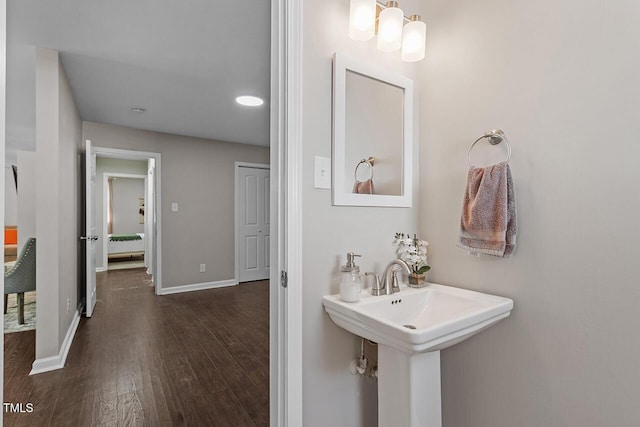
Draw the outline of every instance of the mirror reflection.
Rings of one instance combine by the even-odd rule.
[[[346,74],[345,148],[345,177],[353,176],[353,181],[345,180],[343,191],[364,194],[402,195],[403,101],[404,89],[347,69]]]
[[[397,73],[355,60],[336,52],[334,56],[334,110],[333,149],[333,204],[338,205],[367,206],[390,206],[411,207],[412,162],[410,157],[413,150],[412,131],[413,103],[413,86],[411,80]]]

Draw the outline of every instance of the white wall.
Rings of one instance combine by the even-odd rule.
[[[418,230],[418,216],[417,199],[413,208],[387,208],[335,207],[331,205],[331,191],[314,189],[314,155],[331,157],[332,66],[331,57],[335,51],[390,69],[394,69],[411,78],[416,76],[417,66],[400,62],[399,55],[378,53],[373,42],[355,42],[348,38],[349,1],[344,0],[305,1],[303,21],[303,174],[302,192],[303,238],[303,331],[303,423],[305,427],[324,426],[373,426],[377,419],[377,383],[349,374],[349,363],[359,352],[359,340],[330,321],[321,304],[322,295],[339,293],[337,277],[340,265],[345,263],[345,253],[351,250],[364,256],[357,261],[363,271],[380,271],[395,257],[392,242],[395,232]],[[407,13],[417,11],[406,1],[403,5]]]
[[[105,268],[103,261],[103,244],[106,237],[102,235],[104,227],[104,207],[103,203],[104,197],[103,191],[104,175],[110,173],[114,173],[143,175],[147,175],[147,161],[133,160],[115,159],[102,157],[98,157],[96,161],[96,225],[98,233],[100,237],[96,246],[96,268],[101,270]]]
[[[640,265],[638,261],[640,183],[640,119],[639,2],[523,1],[422,0],[422,11],[429,24],[427,59],[420,64],[422,95],[420,178],[421,196],[420,230],[430,242],[432,280],[511,297],[516,302],[511,318],[442,353],[444,425],[452,427],[627,426],[640,424],[638,398],[640,342],[637,338]],[[515,182],[519,224],[518,245],[514,258],[471,257],[455,246],[465,183],[467,149],[476,137],[495,127],[503,128],[513,147],[511,165]]]
[[[37,299],[36,314],[38,321],[36,336],[36,359],[57,356],[74,315],[78,297],[78,265],[80,225],[79,214],[79,155],[81,148],[81,120],[57,51],[37,48],[36,55],[36,232],[38,258],[36,278],[37,282]],[[71,302],[67,312],[67,300]]]
[[[18,220],[17,215],[17,194],[15,182],[11,165],[5,167],[4,188],[5,186],[4,199],[5,204],[4,207],[4,215],[5,225],[17,225]]]
[[[234,169],[235,161],[269,163],[269,150],[265,147],[221,142],[126,128],[89,122],[83,122],[84,137],[92,141],[95,146],[161,153],[162,208],[163,270],[162,274],[163,288],[233,279],[235,275],[234,258]],[[179,203],[179,212],[171,212],[172,202]],[[199,273],[200,263],[207,264],[206,273]],[[146,174],[146,167],[142,173]]]
[[[18,151],[17,155],[18,171],[19,175],[18,184],[18,223],[18,247],[22,248],[24,244],[31,237],[36,237],[36,153],[27,151]]]

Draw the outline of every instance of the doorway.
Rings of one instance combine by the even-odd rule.
[[[157,153],[97,147],[91,148],[96,157],[97,166],[96,170],[101,191],[95,206],[100,236],[99,255],[99,265],[91,271],[95,278],[96,271],[105,271],[110,268],[109,259],[131,258],[132,261],[141,261],[142,265],[151,277],[156,295],[160,293],[162,282],[162,264],[161,253],[162,249],[161,210],[156,208],[161,206],[161,184],[160,180],[161,164],[161,155]],[[122,187],[125,207],[118,213],[115,207],[117,199],[109,201],[109,198],[117,198],[118,181],[128,184]],[[121,223],[119,229],[116,215],[127,216]],[[119,239],[112,241],[115,234],[119,235]],[[109,204],[114,208],[110,214]],[[95,283],[95,279],[87,281],[88,286],[91,281]],[[115,261],[116,266],[121,261]],[[108,181],[112,178],[110,186]],[[136,236],[140,238],[129,239]],[[139,185],[132,181],[138,181]]]
[[[291,143],[291,151],[285,150],[288,141],[296,142],[300,140],[301,106],[300,64],[301,16],[300,6],[294,1],[271,1],[271,56],[271,126],[272,155],[271,160],[274,177],[272,192],[272,265],[270,294],[271,316],[271,393],[272,409],[271,413],[272,425],[283,425],[287,421],[294,425],[302,422],[301,374],[301,293],[299,289],[301,274],[301,249],[300,192],[302,153],[301,144]],[[158,208],[155,220],[157,226],[156,245],[153,255],[155,285],[157,294],[162,282],[162,269],[158,262],[162,259],[161,212]],[[292,286],[285,288],[286,282],[281,285],[279,280],[285,269],[289,270]],[[0,0],[0,21],[5,19],[6,1]],[[157,203],[160,204],[160,174],[157,172]],[[1,30],[2,45],[6,42],[6,30]],[[3,90],[0,97],[5,106],[5,94]],[[292,225],[287,222],[287,215],[293,218]],[[0,124],[4,125],[4,114],[1,114]],[[5,75],[4,67],[0,67],[0,75]],[[0,139],[4,146],[4,134]],[[286,327],[288,323],[292,324],[291,328]]]
[[[147,176],[127,173],[116,173],[101,170],[101,160],[99,156],[97,171],[98,175],[102,174],[102,197],[97,197],[96,201],[102,200],[102,209],[97,208],[96,213],[102,211],[102,220],[98,221],[102,231],[102,259],[95,271],[148,267],[146,252],[146,241],[150,235],[148,213],[145,208],[145,202],[149,200],[147,180]],[[146,171],[148,162],[138,161],[139,166]]]

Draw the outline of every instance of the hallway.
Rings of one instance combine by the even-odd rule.
[[[34,376],[28,376],[34,356],[34,331],[5,335],[5,403],[33,403],[33,413],[5,413],[5,426],[83,426],[106,425],[131,426],[267,426],[269,422],[269,304],[268,281],[254,282],[232,287],[156,297],[144,269],[110,271],[98,274],[98,301],[92,318],[81,320],[64,369]]]

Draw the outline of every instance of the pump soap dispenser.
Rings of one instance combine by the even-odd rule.
[[[361,257],[361,255],[355,254],[352,252],[347,252],[347,261],[346,265],[341,266],[340,291],[341,299],[346,302],[357,302],[360,300],[361,288],[361,283],[360,268],[355,263],[355,257]]]

